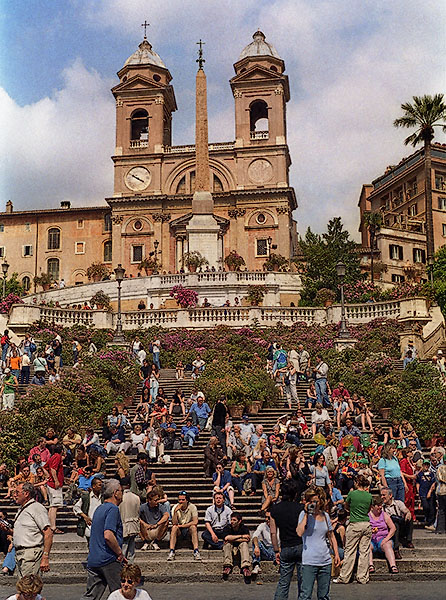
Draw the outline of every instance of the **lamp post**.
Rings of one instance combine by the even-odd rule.
[[[121,343],[125,342],[125,340],[122,329],[121,310],[121,285],[124,278],[125,270],[120,263],[117,267],[118,268],[114,269],[115,276],[118,286],[118,303],[117,324],[115,332],[113,338],[113,343]]]
[[[428,262],[429,278],[431,282],[432,285],[434,281],[433,273],[433,269],[435,261],[434,257],[430,256],[432,257],[429,257]]]
[[[6,258],[4,258],[4,262],[2,263],[3,283],[3,297],[7,296],[6,295],[6,281],[7,273],[9,268],[9,264],[6,262]]]
[[[272,242],[272,237],[268,237],[267,241],[268,247],[268,256],[269,256],[271,252]]]
[[[341,299],[341,325],[339,333],[339,338],[350,338],[350,333],[347,326],[345,315],[344,290],[344,280],[346,272],[346,268],[345,264],[340,260],[336,265],[336,272],[338,277],[340,281]]]

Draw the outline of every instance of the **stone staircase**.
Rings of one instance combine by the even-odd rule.
[[[209,439],[211,433],[204,430],[193,448],[170,451],[171,463],[155,464],[151,467],[173,505],[180,491],[187,490],[199,511],[199,529],[203,531],[205,510],[212,502],[212,480],[203,476],[203,450]],[[192,552],[189,548],[180,548],[176,554],[176,560],[170,563],[166,561],[168,542],[164,539],[161,552],[137,550],[136,561],[140,566],[147,581],[197,581],[216,581],[221,579],[222,553],[217,551],[201,550],[202,562],[193,561]],[[55,536],[51,558],[51,573],[44,575],[47,582],[70,583],[86,581],[83,563],[87,558],[87,543],[75,534],[76,519],[70,507],[64,506],[58,513],[58,526],[65,531],[64,535]],[[399,578],[428,577],[446,577],[446,538],[416,528],[414,540],[415,550],[402,549],[403,559],[397,562],[400,572]],[[258,513],[261,503],[260,494],[253,497],[236,496],[236,508],[244,514],[245,521],[252,533],[261,520]],[[159,383],[167,397],[171,398],[176,388],[181,388],[187,397],[196,383],[189,378],[177,382],[174,369],[162,369]],[[270,432],[279,417],[289,411],[280,404],[262,409],[258,414],[251,417],[252,422],[263,424],[266,432]],[[269,562],[262,565],[262,581],[277,580],[277,569]],[[378,559],[375,563],[376,571],[374,578],[384,578],[388,577],[386,561]],[[0,490],[0,510],[4,510],[10,519],[15,512],[15,507],[4,503],[5,490]],[[315,445],[311,439],[302,440],[306,457]],[[298,383],[298,394],[303,406],[307,384]],[[133,418],[134,407],[141,393],[141,382],[135,392],[133,406],[128,409]],[[111,476],[114,471],[114,459],[110,456],[107,460],[107,475]],[[311,421],[309,409],[303,409],[307,422]],[[386,426],[384,419],[377,418],[376,422]],[[233,573],[232,578],[237,579],[239,575]],[[401,364],[396,363],[395,368],[401,368]],[[131,456],[131,465],[136,457]],[[418,510],[417,519],[422,518]],[[142,541],[136,547],[141,548]]]

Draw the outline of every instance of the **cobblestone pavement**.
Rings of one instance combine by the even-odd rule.
[[[260,585],[256,584],[246,585],[201,583],[203,584],[150,584],[145,587],[151,596],[153,600],[170,600],[177,598],[184,600],[241,600],[265,600],[274,598],[275,584]],[[359,597],[363,600],[432,600],[443,597],[446,581],[411,581],[407,580],[398,582],[377,582],[364,586],[353,584],[347,586],[333,585],[331,591],[331,600],[355,600]],[[43,593],[46,600],[79,600],[86,587],[82,585],[57,585],[53,584],[45,586]],[[14,592],[14,581],[9,586],[0,585],[0,600],[4,600]],[[297,592],[293,587],[288,599],[296,600]],[[108,599],[105,593],[102,600]]]

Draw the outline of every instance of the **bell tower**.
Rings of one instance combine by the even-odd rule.
[[[172,133],[172,114],[177,108],[173,87],[170,84],[172,78],[170,72],[145,36],[136,51],[130,56],[117,74],[120,81],[112,90],[116,103],[116,143],[115,154],[112,158],[115,166],[114,185],[114,196],[138,195],[144,192],[160,193],[159,157],[165,145],[171,145]]]
[[[284,73],[285,64],[274,47],[266,41],[265,36],[261,31],[256,31],[253,36],[253,42],[244,48],[238,60],[234,65],[236,75],[230,81],[235,101],[235,129],[236,147],[249,147],[279,145],[286,145],[286,103],[290,98],[288,78]]]

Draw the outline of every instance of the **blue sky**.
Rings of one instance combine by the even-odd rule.
[[[285,60],[291,88],[291,100],[288,104],[288,140],[292,155],[291,180],[300,202],[296,216],[301,234],[309,224],[320,232],[331,217],[340,215],[354,234],[358,224],[356,205],[360,188],[411,151],[402,144],[404,132],[392,128],[393,119],[400,114],[400,104],[415,95],[445,91],[446,4],[432,0],[256,0],[93,0],[3,0],[0,4],[0,23],[3,46],[0,58],[0,126],[3,133],[0,151],[0,211],[10,198],[17,209],[58,205],[61,200],[68,199],[75,205],[101,204],[105,196],[112,194],[112,164],[110,158],[114,145],[114,102],[109,90],[117,81],[115,73],[134,50],[144,34],[140,25],[146,18],[149,23],[148,38],[171,72],[179,109],[174,116],[174,144],[194,142],[194,82],[196,50],[195,42],[201,37],[205,43],[211,142],[233,139],[233,101],[228,82],[233,73],[232,65],[258,26]]]

